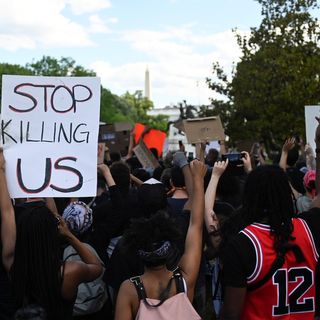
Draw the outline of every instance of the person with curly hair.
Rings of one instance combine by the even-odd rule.
[[[191,210],[190,221],[185,242],[184,253],[180,256],[179,245],[179,233],[166,213],[158,213],[149,218],[145,218],[134,222],[129,230],[125,233],[124,238],[129,250],[135,250],[143,262],[145,270],[141,276],[133,277],[123,282],[120,288],[116,305],[115,320],[145,319],[201,319],[191,305],[193,299],[195,286],[199,268],[202,249],[202,235],[204,208],[204,191],[203,180],[206,170],[205,165],[197,160],[189,164],[184,165],[184,170],[190,170],[193,177],[193,192],[191,196]]]

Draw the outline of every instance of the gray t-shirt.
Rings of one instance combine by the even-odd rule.
[[[296,202],[297,209],[298,213],[303,213],[301,212],[308,211],[310,209],[311,205],[312,199],[311,199],[305,195],[299,196]]]

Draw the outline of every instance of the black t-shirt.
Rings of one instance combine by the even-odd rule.
[[[188,199],[189,198],[168,198],[167,201],[168,206],[167,207],[168,212],[170,216],[174,218],[175,217],[182,212],[184,206]]]
[[[108,259],[106,249],[108,246],[111,239],[115,237],[121,236],[129,224],[132,217],[136,214],[137,208],[137,202],[134,196],[130,193],[126,195],[121,194],[119,189],[116,185],[109,188],[109,197],[104,201],[93,207],[93,219],[92,232],[87,236],[87,241],[97,252],[101,259],[106,263]]]
[[[300,193],[303,194],[305,193],[305,189],[303,183],[303,179],[304,175],[298,168],[294,167],[291,167],[286,169],[286,173],[291,184],[294,189]]]
[[[0,265],[0,320],[3,320],[12,319],[15,309],[14,299],[13,297],[12,290],[9,278],[1,262]],[[2,253],[1,250],[0,253]]]

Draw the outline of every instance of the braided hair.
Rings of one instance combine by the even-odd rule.
[[[271,230],[271,234],[274,238],[274,248],[279,259],[283,259],[286,251],[293,249],[297,259],[301,260],[302,258],[296,247],[289,244],[289,241],[294,239],[291,234],[293,230],[292,219],[295,215],[293,196],[286,174],[278,165],[267,165],[258,167],[249,174],[244,188],[243,205],[241,210],[242,220],[245,226],[255,222],[266,223],[270,225]]]
[[[45,310],[49,319],[63,319],[61,287],[62,287],[60,241],[57,220],[49,209],[44,205],[40,205],[23,211],[17,222],[17,235],[14,261],[11,271],[11,275],[15,299],[18,307],[24,306],[27,304],[36,303]]]

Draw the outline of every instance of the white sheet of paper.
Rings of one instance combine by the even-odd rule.
[[[100,98],[100,79],[93,77],[45,77],[4,75],[2,79],[2,94],[1,131],[0,139],[6,161],[6,174],[10,196],[14,198],[29,197],[71,197],[94,196],[96,192],[97,164],[97,147],[99,124]]]
[[[316,115],[318,118],[320,115],[320,106],[305,106],[305,114],[306,134],[306,142],[311,145],[314,151],[316,147],[315,140],[315,131],[318,124],[317,120],[315,119]]]

